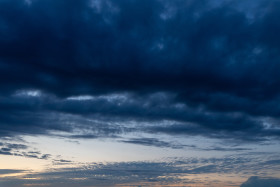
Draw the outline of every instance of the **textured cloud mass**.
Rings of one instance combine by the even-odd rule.
[[[134,184],[141,184],[144,186],[153,186],[157,184],[166,185],[168,186],[174,183],[185,186],[190,186],[194,184],[203,186],[204,181],[212,175],[213,179],[209,180],[207,186],[230,186],[235,179],[231,176],[232,173],[236,173],[243,176],[248,176],[248,172],[252,169],[256,170],[255,174],[268,173],[273,172],[269,160],[266,160],[259,156],[248,157],[239,155],[234,155],[221,158],[214,158],[202,159],[192,158],[186,159],[180,158],[163,161],[156,161],[105,163],[87,163],[87,165],[72,167],[66,167],[58,169],[51,169],[47,171],[38,173],[25,173],[24,177],[17,179],[12,184],[8,177],[4,177],[0,184],[7,186],[20,186],[23,184],[27,185],[39,186],[44,185],[53,187],[64,186],[78,187],[79,186],[113,186],[118,185],[131,186]],[[251,177],[240,187],[262,186],[277,187],[279,184],[279,179]],[[231,175],[226,182],[226,184],[214,177],[219,174],[222,175]],[[0,170],[0,173],[14,173],[27,172],[25,171],[10,171]],[[279,165],[272,168],[275,170],[280,169]],[[183,177],[184,176],[191,176],[191,178]],[[266,168],[265,170],[261,168]]]
[[[1,136],[13,133],[45,133],[45,130],[59,130],[70,131],[68,126],[55,124],[58,118],[67,114],[111,116],[137,120],[171,120],[182,123],[192,123],[193,125],[176,125],[155,127],[149,130],[159,132],[197,134],[196,128],[213,130],[218,134],[222,131],[254,132],[258,137],[269,136],[279,136],[278,118],[280,110],[277,104],[279,100],[279,38],[277,34],[280,27],[278,21],[279,1],[246,1],[242,2],[224,1],[161,1],[157,0],[147,1],[124,0],[114,1],[91,1],[87,0],[77,1],[25,1],[21,0],[11,1],[2,0],[0,20],[1,29],[0,60],[0,86],[3,104],[1,104]],[[105,97],[88,101],[85,96],[97,96],[118,93],[122,97],[111,99]],[[156,93],[163,93],[163,99],[149,97]],[[81,96],[73,100],[62,100],[73,96]],[[53,96],[46,98],[45,93]]]
[[[212,152],[250,151],[263,144],[278,146],[280,135],[280,86],[280,21],[280,2],[276,0],[245,0],[241,1],[227,0],[48,0],[0,0],[0,141],[0,155],[34,158],[67,164],[69,160],[62,157],[56,158],[23,142],[5,141],[26,136],[46,136],[72,141],[96,139],[111,139],[115,142],[127,145],[144,146],[148,149],[153,148],[170,149],[174,151],[187,149]],[[168,175],[167,169],[176,174],[181,172],[185,174],[215,173],[217,168],[215,163],[186,170],[163,164],[155,165],[164,171],[151,171],[147,177],[144,170],[129,171],[136,181],[154,180],[153,175],[160,181],[161,174]],[[210,146],[206,145],[200,146],[192,142],[182,141],[192,137],[198,137],[219,142],[219,144]],[[241,186],[247,186],[256,182],[266,182],[271,179],[256,178],[252,177]],[[19,169],[2,169],[0,174],[9,174],[26,172]],[[101,165],[99,170],[89,171],[96,176],[103,175],[107,167]],[[41,175],[63,174],[67,175],[74,171],[62,171],[45,173]],[[125,177],[127,164],[123,162],[124,172],[119,174],[127,182]],[[133,162],[130,166],[142,169],[142,165]],[[278,159],[268,161],[279,165]],[[151,168],[148,163],[144,163],[145,167]],[[78,166],[77,171],[84,171]],[[272,183],[278,181],[271,178]],[[116,177],[119,173],[112,173]]]
[[[268,178],[264,179],[257,177],[250,177],[246,182],[241,185],[241,187],[264,187],[262,186],[271,187],[275,187],[280,185],[280,180],[278,179],[270,179]]]

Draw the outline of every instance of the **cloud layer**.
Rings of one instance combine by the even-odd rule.
[[[178,176],[216,174],[222,171],[226,174],[238,173],[247,178],[254,175],[267,176],[279,171],[279,159],[262,155],[251,162],[252,156],[260,153],[249,153],[257,145],[279,143],[280,131],[280,86],[280,34],[280,2],[276,0],[246,0],[242,1],[226,0],[92,0],[0,0],[0,141],[0,156],[17,156],[52,161],[53,165],[60,165],[65,167],[39,173],[26,174],[22,180],[8,177],[0,185],[8,186],[64,184],[70,186],[69,180],[73,186],[95,184],[101,185],[131,184],[144,182],[148,184],[198,183],[202,180],[184,180]],[[169,149],[173,151],[184,149],[213,152],[237,151],[249,154],[241,158],[181,159],[168,162],[152,162],[94,163],[83,166],[67,167],[75,162],[53,154],[47,154],[13,138],[23,138],[26,135],[36,136],[42,135],[59,137],[63,140],[111,139],[120,144],[130,144]],[[242,187],[259,184],[278,185],[279,179],[251,177]],[[203,145],[183,141],[194,136],[219,142],[214,145]],[[25,174],[26,170],[0,169],[0,175]],[[239,146],[242,142],[252,146]]]
[[[229,131],[243,139],[250,139],[252,134],[259,138],[279,136],[278,118],[280,110],[277,104],[279,100],[279,44],[280,39],[277,34],[280,27],[278,20],[280,5],[278,1],[246,1],[242,2],[226,1],[207,1],[199,2],[190,0],[186,1],[177,0],[171,2],[163,0],[135,1],[136,0],[98,1],[83,0],[79,1],[27,1],[19,0],[13,1],[1,0],[0,28],[1,35],[0,54],[0,86],[2,103],[0,107],[1,112],[0,131],[1,136],[26,133],[45,133],[50,130],[73,131],[72,125],[65,125],[65,119],[70,115],[86,116],[91,115],[137,121],[141,120],[150,121],[155,120],[160,123],[164,120],[174,121],[174,125],[148,128],[149,132],[176,134],[198,134],[223,137],[224,132]],[[104,133],[122,131],[117,126],[103,127]],[[112,99],[115,94],[121,95]]]
[[[262,186],[271,187],[275,187],[280,185],[280,179],[266,178],[260,178],[256,176],[252,177],[250,177],[247,181],[240,186],[241,187],[264,187]]]
[[[262,174],[263,176],[270,175],[274,172],[280,169],[279,166],[271,164],[272,159],[278,156],[268,158],[264,158],[263,155],[227,155],[229,156],[218,158],[169,158],[162,161],[123,162],[99,163],[89,163],[82,165],[71,165],[71,163],[64,161],[65,167],[61,168],[53,168],[43,172],[28,173],[27,171],[0,170],[1,173],[18,173],[25,172],[23,176],[13,180],[8,177],[3,177],[0,184],[13,187],[30,185],[37,186],[45,185],[53,187],[62,186],[60,187],[69,186],[73,187],[84,186],[89,186],[93,184],[96,186],[115,186],[122,185],[126,186],[139,185],[148,186],[177,184],[187,186],[193,184],[204,186],[220,186],[218,185],[228,186],[237,185],[238,181],[233,177],[233,173],[242,176],[243,182],[253,171],[255,175]],[[241,187],[274,185],[278,184],[279,180],[266,178],[250,177]],[[222,180],[217,177],[218,175],[228,177]],[[209,180],[209,176],[214,177]],[[241,183],[239,178],[239,184]]]

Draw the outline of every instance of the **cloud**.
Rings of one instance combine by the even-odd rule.
[[[87,0],[78,3],[73,1],[51,2],[34,1],[30,7],[20,0],[15,3],[1,0],[3,34],[7,36],[2,39],[1,51],[3,71],[1,75],[2,82],[1,86],[6,92],[15,88],[38,88],[62,96],[117,91],[170,91],[194,96],[204,94],[209,96],[219,93],[255,101],[277,97],[277,82],[275,69],[278,65],[277,60],[270,61],[271,66],[266,66],[265,59],[275,55],[269,50],[275,47],[274,41],[279,37],[269,33],[273,30],[279,29],[276,21],[270,25],[277,17],[278,4],[276,0],[268,4],[261,1],[254,3],[261,10],[267,8],[264,14],[260,16],[258,11],[249,11],[255,19],[248,21],[247,12],[239,10],[245,3],[235,3],[231,1],[216,6],[211,3],[201,4],[191,0],[185,2],[180,0],[175,2],[161,1],[109,1],[104,2],[96,1],[100,10],[96,12],[96,5]],[[23,18],[25,25],[12,18],[12,14]],[[264,66],[268,70],[258,76]],[[70,7],[74,8],[64,9],[65,3]],[[194,98],[189,97],[186,101],[191,102]],[[275,40],[270,40],[268,36],[274,36]],[[65,17],[67,13],[74,16]],[[273,80],[270,84],[265,80]],[[245,2],[251,5],[250,1]],[[211,25],[211,29],[206,29]],[[20,68],[24,66],[24,71]]]
[[[66,163],[70,164],[68,167],[56,168],[51,168],[41,172],[31,173],[26,173],[23,177],[23,179],[12,179],[3,178],[2,185],[4,181],[7,186],[11,182],[21,184],[48,184],[52,187],[61,186],[89,186],[93,184],[96,186],[105,186],[128,185],[138,185],[142,184],[151,185],[168,185],[176,183],[177,184],[201,184],[216,186],[226,184],[221,182],[223,181],[209,180],[210,175],[232,176],[233,173],[242,176],[246,176],[251,173],[270,175],[274,173],[275,169],[271,170],[265,162],[267,162],[271,159],[265,158],[259,154],[255,154],[248,157],[248,155],[242,155],[232,155],[219,158],[169,158],[159,161],[118,162],[99,163],[75,164],[73,165],[69,162],[65,160],[57,160],[57,162]],[[272,180],[267,178],[255,178],[253,177],[248,180],[245,184],[263,184],[263,182],[277,184],[275,179]],[[231,185],[236,183],[236,181],[230,181],[230,180],[225,183]],[[274,166],[279,169],[279,164]]]
[[[4,142],[5,143],[1,142],[0,145],[1,146],[6,148],[4,149],[10,149],[8,150],[16,149],[19,150],[26,149],[29,147],[27,145],[23,144],[8,143]]]
[[[141,182],[145,182],[148,184],[164,184],[168,185],[175,181],[178,183],[195,183],[189,179],[180,179],[180,177],[189,174],[196,174],[215,173],[217,170],[216,166],[211,165],[209,162],[217,164],[224,161],[222,160],[206,160],[191,159],[187,160],[168,162],[132,162],[110,163],[102,164],[104,163],[98,163],[88,164],[85,166],[66,168],[62,168],[39,173],[29,174],[26,175],[24,181],[17,180],[19,184],[23,182],[27,184],[49,184],[49,186],[57,186],[58,183],[61,186],[88,186],[93,184],[96,186],[112,186],[120,184],[141,184]],[[28,178],[38,179],[35,181]]]
[[[0,173],[1,175],[5,174],[9,174],[20,173],[25,172],[25,170],[19,170],[5,169],[0,169]]]
[[[17,154],[18,151],[20,151],[24,150],[28,148],[29,147],[23,144],[19,144],[5,143],[0,143],[0,155],[12,155]]]
[[[174,143],[173,144],[168,142],[157,140],[159,139],[153,138],[130,138],[132,139],[124,140],[119,141],[121,142],[133,144],[137,144],[147,146],[163,147],[169,147],[175,149],[181,149],[185,147],[193,147],[191,146],[180,145],[177,143],[178,144]]]
[[[279,46],[276,41],[280,40],[277,34],[280,27],[277,21],[280,7],[279,2],[258,0],[253,3],[248,0],[240,2],[230,1],[217,1],[201,3],[192,0],[184,1],[147,0],[139,2],[134,0],[78,1],[28,1],[18,0],[14,2],[3,0],[0,3],[0,33],[0,89],[2,102],[0,108],[0,137],[22,135],[49,134],[54,131],[61,131],[73,138],[90,138],[119,137],[124,133],[135,132],[168,134],[172,136],[186,134],[195,136],[199,135],[219,139],[227,138],[245,141],[262,141],[272,138],[280,138],[279,119],[280,110],[277,104],[280,100],[279,89]],[[123,125],[132,121],[139,123],[143,122],[155,125],[139,127]],[[171,121],[167,126],[164,121]],[[20,21],[14,17],[21,17]]]
[[[251,177],[244,183],[239,187],[264,187],[262,186],[271,187],[275,187],[280,185],[280,179],[272,178],[261,178],[256,176],[252,176],[254,177]]]
[[[187,134],[194,136],[202,136],[214,138],[239,139],[241,143],[242,141],[263,141],[270,137],[279,137],[279,130],[276,125],[277,121],[273,118],[267,119],[263,117],[255,117],[239,112],[226,112],[212,111],[205,108],[197,108],[176,100],[176,95],[164,92],[140,95],[129,93],[118,93],[102,95],[74,96],[65,98],[61,98],[41,91],[27,90],[19,90],[10,96],[2,97],[4,102],[0,109],[2,118],[0,122],[0,137],[27,134],[41,134],[54,135],[53,132],[60,131],[68,134],[63,136],[67,138],[80,139],[111,138],[117,138],[122,136],[123,134],[137,132],[137,133],[179,135]]]
[[[119,140],[119,142],[127,143],[145,146],[151,146],[163,148],[182,149],[188,148],[189,149],[200,151],[219,151],[223,152],[232,151],[236,152],[241,151],[239,152],[245,151],[249,151],[253,149],[249,148],[245,148],[232,146],[217,146],[203,147],[205,148],[195,145],[187,145],[180,143],[177,142],[163,141],[156,138],[126,138],[128,139]],[[279,160],[275,160],[276,164],[278,161]]]
[[[43,159],[48,159],[52,156],[49,154],[43,154],[39,151],[28,151],[32,148],[24,144],[19,144],[9,143],[3,142],[5,143],[0,143],[0,155],[4,155],[19,156],[30,158]]]
[[[239,147],[240,143],[251,143],[259,145],[264,142],[270,144],[272,140],[279,140],[280,134],[279,120],[280,84],[279,70],[280,66],[280,21],[280,3],[276,0],[237,1],[231,0],[198,1],[194,0],[79,0],[44,0],[0,0],[0,139],[39,135],[54,136],[69,140],[114,138],[117,142],[162,148],[183,149],[187,148],[199,151],[238,151],[241,155],[245,151],[254,150],[254,146],[248,148]],[[218,173],[222,171],[226,173],[240,173],[242,177],[252,173],[268,176],[275,171],[279,171],[279,158],[256,158],[254,163],[248,158],[231,157],[220,159],[194,159],[165,162],[138,162],[95,164],[85,167],[66,168],[28,175],[30,178],[39,177],[40,181],[33,181],[26,178],[24,184],[33,186],[63,184],[67,186],[87,185],[91,183],[106,186],[113,185],[112,180],[122,184],[145,181],[149,183],[158,182],[166,184],[172,181],[181,181],[186,184],[194,182],[190,180],[182,181],[179,175],[197,175]],[[52,160],[54,165],[70,166],[71,161],[35,150],[24,144],[0,143],[0,154]],[[186,145],[176,139],[195,136],[210,138],[228,143],[221,146],[210,146]],[[275,182],[277,179],[259,178],[250,178],[247,183]],[[12,184],[7,181],[0,185],[16,187],[24,183],[20,180]],[[10,172],[17,170],[0,170],[0,174]],[[168,137],[163,141],[160,136]]]

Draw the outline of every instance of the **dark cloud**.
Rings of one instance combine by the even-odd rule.
[[[17,154],[18,151],[20,151],[24,150],[28,148],[29,147],[23,144],[19,144],[7,143],[0,143],[0,155],[12,155]]]
[[[0,122],[1,127],[0,132],[1,136],[8,136],[24,134],[49,134],[53,131],[63,131],[71,134],[62,136],[69,138],[80,139],[107,138],[116,138],[125,133],[137,132],[142,133],[162,133],[172,135],[182,135],[186,134],[194,136],[200,135],[212,138],[217,138],[238,139],[241,141],[263,141],[270,137],[279,137],[279,130],[277,127],[278,120],[273,118],[255,117],[239,112],[226,112],[212,111],[203,107],[201,108],[193,107],[182,102],[177,102],[174,94],[162,92],[158,93],[139,95],[128,93],[118,93],[95,96],[93,95],[75,96],[64,98],[59,98],[53,95],[36,90],[20,90],[9,96],[3,97],[3,104],[0,108],[3,112],[0,115],[3,117]]]
[[[6,150],[5,151],[5,147],[3,151],[3,149],[0,150],[0,155],[14,155],[12,153]]]
[[[248,0],[240,2],[230,1],[206,1],[200,2],[192,0],[184,1],[146,0],[142,1],[128,0],[110,1],[75,0],[47,1],[1,0],[0,5],[0,90],[1,94],[0,117],[0,137],[28,134],[48,134],[52,131],[61,131],[74,134],[70,138],[119,137],[120,134],[134,131],[150,133],[165,133],[171,135],[199,135],[216,138],[227,138],[254,141],[266,140],[272,137],[280,138],[279,119],[280,110],[277,104],[280,100],[279,53],[279,39],[278,33],[280,26],[278,21],[280,6],[279,2],[259,0],[252,2]],[[132,121],[157,124],[149,127],[120,125],[120,121],[126,122]],[[137,140],[133,143],[149,144],[152,141]],[[163,142],[152,142],[163,147]],[[171,121],[169,125],[164,125],[164,121]]]
[[[35,152],[29,151],[31,152],[24,152],[17,154],[17,153],[13,155],[18,156],[23,156],[29,158],[44,159],[48,159],[52,156],[49,154],[42,154],[39,152]]]
[[[48,159],[52,156],[49,154],[43,154],[39,151],[27,151],[29,150],[33,149],[32,148],[24,144],[5,143],[4,143],[0,143],[0,155],[4,155],[19,156],[30,158],[43,159]]]
[[[19,170],[5,169],[0,169],[0,174],[7,174],[20,173],[25,172],[25,170]]]
[[[221,151],[223,152],[228,151],[232,151],[236,152],[241,151],[248,151],[252,150],[251,148],[247,148],[235,147],[226,147],[212,146],[214,147],[204,148],[199,148],[200,150],[209,151]]]
[[[261,178],[256,176],[252,176],[254,177],[251,177],[244,183],[239,187],[264,187],[262,186],[271,187],[275,187],[280,185],[280,179],[272,178]]]
[[[70,163],[73,161],[61,159],[55,159],[53,160],[54,164],[59,164]]]
[[[28,146],[24,144],[20,144],[10,143],[2,142],[4,143],[0,143],[0,145],[2,148],[3,149],[10,150],[8,151],[13,150],[23,150],[28,148]]]
[[[146,146],[151,146],[165,148],[180,149],[184,149],[184,148],[196,150],[201,151],[219,151],[223,152],[230,151],[236,152],[243,151],[248,151],[252,150],[251,148],[247,148],[228,146],[213,146],[202,148],[204,147],[199,147],[195,145],[186,145],[181,143],[175,142],[163,141],[156,138],[132,138],[128,139],[120,140],[120,142],[128,143],[133,144],[141,145]],[[277,162],[277,161],[278,160],[274,161]]]
[[[241,142],[252,143],[269,142],[280,137],[279,118],[280,86],[280,34],[280,3],[276,0],[246,0],[242,1],[226,0],[201,1],[193,0],[79,0],[28,0],[0,0],[0,138],[18,137],[24,135],[45,135],[71,139],[115,138],[118,142],[165,148],[181,149],[185,148],[202,151],[245,151],[254,150],[254,147],[246,148],[238,146]],[[180,176],[224,173],[229,174],[236,173],[246,177],[254,175],[269,176],[279,171],[279,159],[253,153],[240,157],[235,155],[224,158],[196,159],[180,159],[170,162],[134,162],[95,164],[72,168],[65,168],[26,175],[26,179],[20,180],[1,179],[0,186],[47,185],[52,186],[88,186],[93,184],[101,186],[112,186],[118,184],[129,184],[145,181],[150,184],[157,183],[168,185],[174,181],[186,184],[198,182],[180,178]],[[52,160],[53,164],[66,166],[71,165],[71,161],[35,150],[24,144],[15,144],[2,142],[0,146],[0,154],[26,157],[30,158]],[[172,138],[160,139],[161,135],[178,138],[196,136],[226,140],[229,145],[201,147],[194,145],[185,145],[185,142],[175,142]],[[278,179],[252,177],[241,186],[262,184],[266,186],[278,184]],[[0,174],[22,173],[24,170],[0,170]],[[37,177],[41,180],[29,180]]]
[[[278,5],[277,1],[266,3],[262,1],[254,2],[260,7],[268,9],[261,15],[256,11],[251,10],[252,20],[248,18],[247,13],[238,9],[238,4],[231,2],[215,6],[211,2],[199,3],[195,1],[175,1],[171,3],[166,1],[108,1],[96,3],[92,1],[84,0],[78,3],[73,1],[51,2],[33,1],[29,7],[24,1],[18,0],[13,3],[9,1],[1,1],[1,9],[2,31],[3,35],[2,39],[1,52],[3,70],[1,87],[6,91],[16,88],[23,88],[28,87],[42,89],[61,96],[80,94],[97,93],[101,91],[155,91],[162,90],[191,95],[223,93],[255,101],[272,98],[278,95],[277,81],[276,76],[277,59],[271,60],[268,67],[265,59],[275,56],[278,48],[273,41],[277,40],[277,35],[271,33],[272,29],[277,34],[278,24],[273,22],[277,17]],[[11,16],[16,14],[21,20]],[[268,36],[275,37],[272,41]]]
[[[163,147],[163,148],[167,147],[175,149],[180,149],[188,146],[183,145],[179,145],[178,143],[170,143],[165,141],[161,141],[155,138],[130,138],[132,139],[124,140],[119,141],[121,142],[133,144],[137,144],[147,146]],[[187,147],[191,147],[193,146],[189,146]]]

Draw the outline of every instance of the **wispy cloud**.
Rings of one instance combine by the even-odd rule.
[[[235,173],[241,176],[243,180],[254,172],[263,176],[267,175],[271,175],[276,168],[280,169],[279,164],[275,165],[274,169],[267,167],[271,158],[264,159],[261,155],[255,155],[250,157],[238,155],[232,155],[221,158],[170,158],[163,161],[124,162],[98,163],[89,163],[81,165],[69,167],[53,169],[39,173],[27,174],[21,179],[17,179],[19,183],[42,184],[47,184],[54,187],[59,186],[68,186],[66,185],[75,186],[89,186],[93,184],[96,186],[113,186],[123,184],[140,184],[145,181],[157,184],[164,184],[169,185],[176,181],[179,184],[193,184],[198,183],[206,185],[205,180],[208,175],[231,175]],[[252,185],[259,181],[264,184],[270,184],[268,181],[257,178],[251,178],[241,186]],[[222,184],[222,181],[215,181],[216,179],[208,180],[209,184]],[[274,184],[279,181],[275,179],[270,181]],[[60,160],[62,162],[70,163],[70,161]],[[230,181],[228,181],[228,186],[230,186]],[[4,170],[2,172],[10,172]]]

